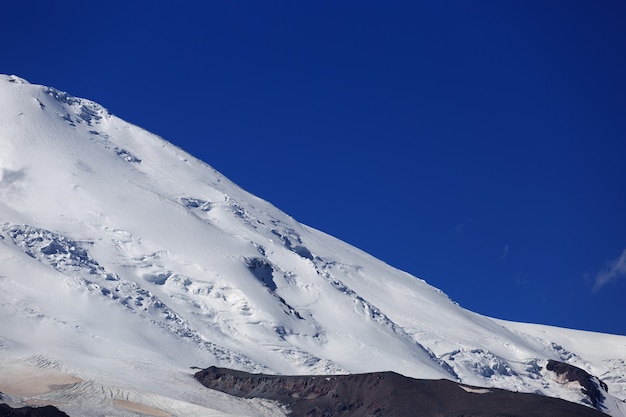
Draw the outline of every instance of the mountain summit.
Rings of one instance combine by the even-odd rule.
[[[163,139],[118,118],[94,102],[4,74],[0,78],[0,362],[0,392],[9,405],[53,403],[70,415],[253,415],[282,416],[285,411],[271,401],[238,399],[203,387],[193,379],[194,367],[218,366],[268,374],[337,374],[389,371],[415,378],[445,379],[459,383],[537,393],[586,404],[616,417],[626,415],[626,337],[501,321],[465,310],[436,288],[320,231],[304,226],[269,203],[247,193],[211,167]],[[588,387],[547,365],[552,362],[570,365],[588,374],[593,387],[607,386],[596,402],[590,399]]]

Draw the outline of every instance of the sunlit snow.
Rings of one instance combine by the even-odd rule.
[[[604,411],[618,417],[626,414],[626,337],[495,320],[463,309],[434,287],[328,235],[301,224],[267,202],[244,191],[208,165],[157,136],[117,118],[92,101],[76,98],[54,89],[30,84],[15,76],[0,76],[0,375],[0,391],[12,405],[53,403],[71,415],[169,415],[173,416],[228,415],[282,416],[286,410],[266,401],[238,399],[204,388],[192,378],[194,367],[222,366],[255,372],[291,374],[324,374],[391,370],[416,378],[446,378],[466,384],[538,393],[582,402],[581,389],[560,382],[544,369],[548,358],[573,364],[604,380],[609,386]],[[39,375],[39,386],[28,386],[34,372]]]

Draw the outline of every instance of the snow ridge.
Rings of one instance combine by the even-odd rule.
[[[111,415],[129,415],[117,400],[135,402],[175,415],[237,415],[282,415],[283,411],[262,401],[248,402],[212,393],[215,408],[203,397],[205,390],[193,380],[191,367],[221,366],[252,372],[287,374],[333,374],[391,371],[418,378],[449,379],[465,384],[541,393],[583,403],[587,400],[581,387],[563,383],[546,369],[549,360],[561,361],[585,370],[608,384],[606,399],[594,405],[613,416],[626,416],[626,337],[494,320],[463,309],[434,287],[326,234],[303,225],[270,204],[246,192],[211,167],[155,135],[119,119],[98,104],[49,87],[33,85],[15,76],[0,76],[0,315],[7,320],[0,321],[0,363],[23,363],[44,370],[46,361],[61,364],[63,372],[80,378],[83,383],[46,392],[38,397],[12,396],[16,402],[71,401],[66,410],[91,416],[90,400],[96,394]]]

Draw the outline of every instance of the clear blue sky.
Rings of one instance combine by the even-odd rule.
[[[466,308],[499,318],[626,334],[626,4],[622,1],[408,1],[404,2],[334,1],[165,1],[48,2],[27,0],[3,3],[0,24],[0,72],[18,75],[34,83],[49,85],[101,103],[113,113],[158,134],[199,157],[249,191],[275,204],[298,220],[340,238],[435,285]]]

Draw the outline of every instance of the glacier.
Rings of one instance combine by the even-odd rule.
[[[607,384],[608,390],[599,408],[612,416],[626,416],[626,337],[493,319],[461,308],[437,288],[325,233],[302,224],[269,203],[245,191],[210,166],[167,141],[117,117],[98,104],[49,87],[31,84],[16,76],[0,74],[0,385],[1,399],[11,405],[53,404],[70,415],[283,416],[287,411],[278,404],[262,399],[241,399],[204,388],[192,377],[197,369],[212,366],[275,374],[338,374],[389,371],[416,378],[446,379],[465,384],[541,394],[591,405],[581,386],[545,369],[550,359],[577,366]]]

